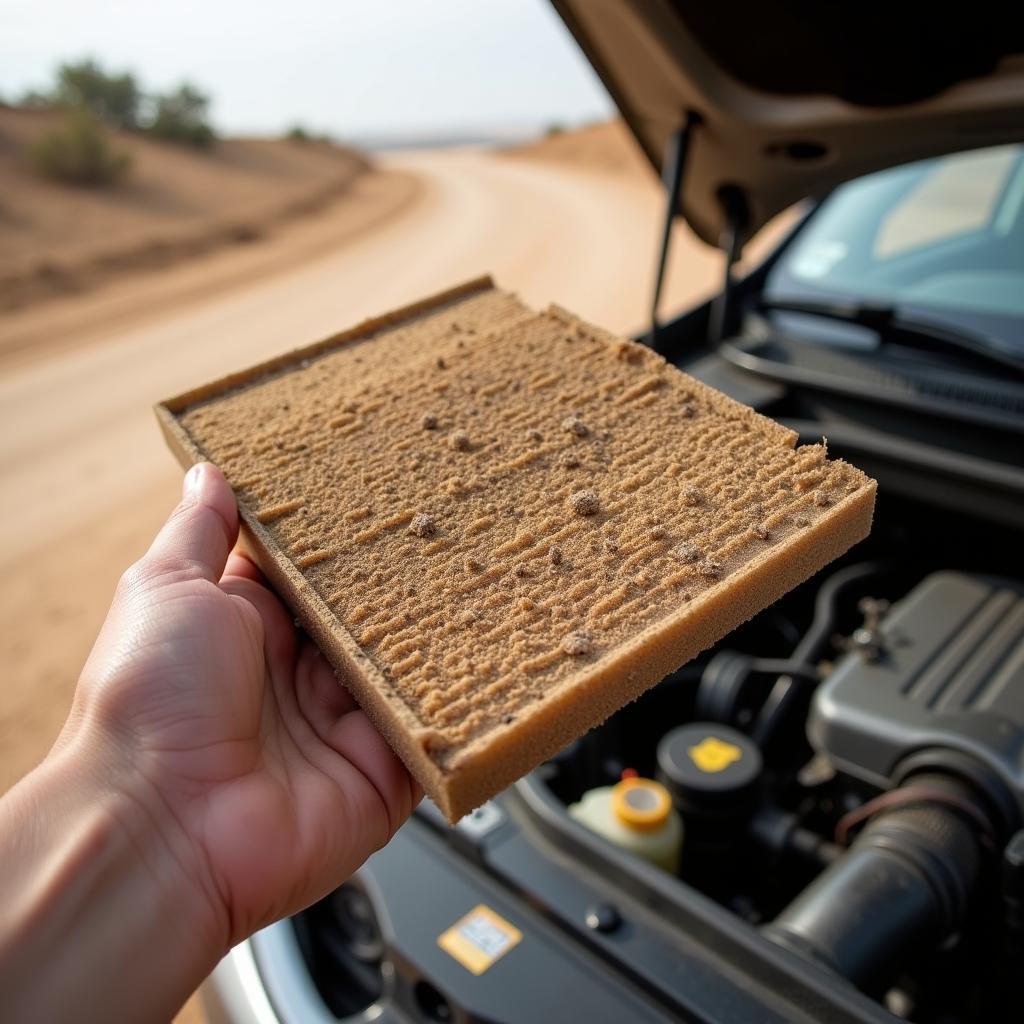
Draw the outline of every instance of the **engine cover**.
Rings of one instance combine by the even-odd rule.
[[[807,734],[814,748],[827,756],[838,769],[884,789],[897,781],[906,758],[924,751],[955,751],[990,769],[1003,783],[1020,811],[1024,813],[1024,585],[1015,581],[948,571],[931,574],[890,610],[880,624],[881,644],[877,659],[855,652],[847,654],[814,696]]]

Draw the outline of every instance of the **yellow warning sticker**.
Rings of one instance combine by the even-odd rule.
[[[742,758],[742,750],[737,745],[724,741],[710,734],[688,750],[691,759],[698,769],[706,773],[713,773],[722,771]]]
[[[482,903],[476,907],[454,924],[437,939],[438,945],[468,970],[477,975],[482,974],[506,953],[521,941],[522,933],[514,926]]]

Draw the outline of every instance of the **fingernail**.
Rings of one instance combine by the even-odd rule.
[[[199,463],[191,467],[186,474],[183,483],[183,498],[190,499],[198,501],[201,495],[203,478],[203,464]]]

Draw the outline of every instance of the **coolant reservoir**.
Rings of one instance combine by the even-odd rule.
[[[678,812],[673,808],[671,798],[666,788],[658,782],[642,778],[628,778],[612,786],[600,787],[587,791],[580,801],[569,806],[568,811],[573,818],[611,842],[644,858],[667,871],[678,872],[683,838],[683,826]]]

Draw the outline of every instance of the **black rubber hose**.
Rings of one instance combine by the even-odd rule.
[[[836,971],[865,991],[876,995],[891,983],[914,954],[934,948],[960,928],[977,877],[981,855],[978,825],[947,802],[919,802],[883,811],[869,822],[848,852],[820,874],[764,931],[769,938]],[[946,776],[917,776],[913,786],[945,790],[953,801],[973,799],[964,786]]]
[[[701,719],[722,722],[742,729],[745,724],[740,718],[751,679],[760,677],[757,689],[761,690],[773,685],[772,679],[785,675],[813,685],[821,680],[822,675],[817,667],[789,659],[776,659],[756,658],[731,650],[723,650],[714,655],[700,673],[695,705],[696,716]]]
[[[889,566],[883,562],[865,562],[846,567],[832,574],[819,589],[816,596],[814,616],[811,625],[795,648],[790,660],[810,666],[814,664],[824,651],[836,627],[836,605],[841,592],[857,581],[879,574]],[[793,676],[783,675],[777,680],[763,706],[751,733],[756,742],[763,747],[768,743],[783,720],[802,688]]]
[[[792,660],[812,664],[824,651],[836,627],[836,603],[843,590],[855,582],[879,574],[889,568],[888,562],[871,561],[848,566],[832,574],[819,589],[816,596],[814,617],[811,625],[792,653]]]
[[[823,869],[845,854],[845,850],[825,837],[801,825],[797,815],[770,805],[764,805],[756,811],[749,821],[748,836],[767,855],[772,865],[794,861]]]

